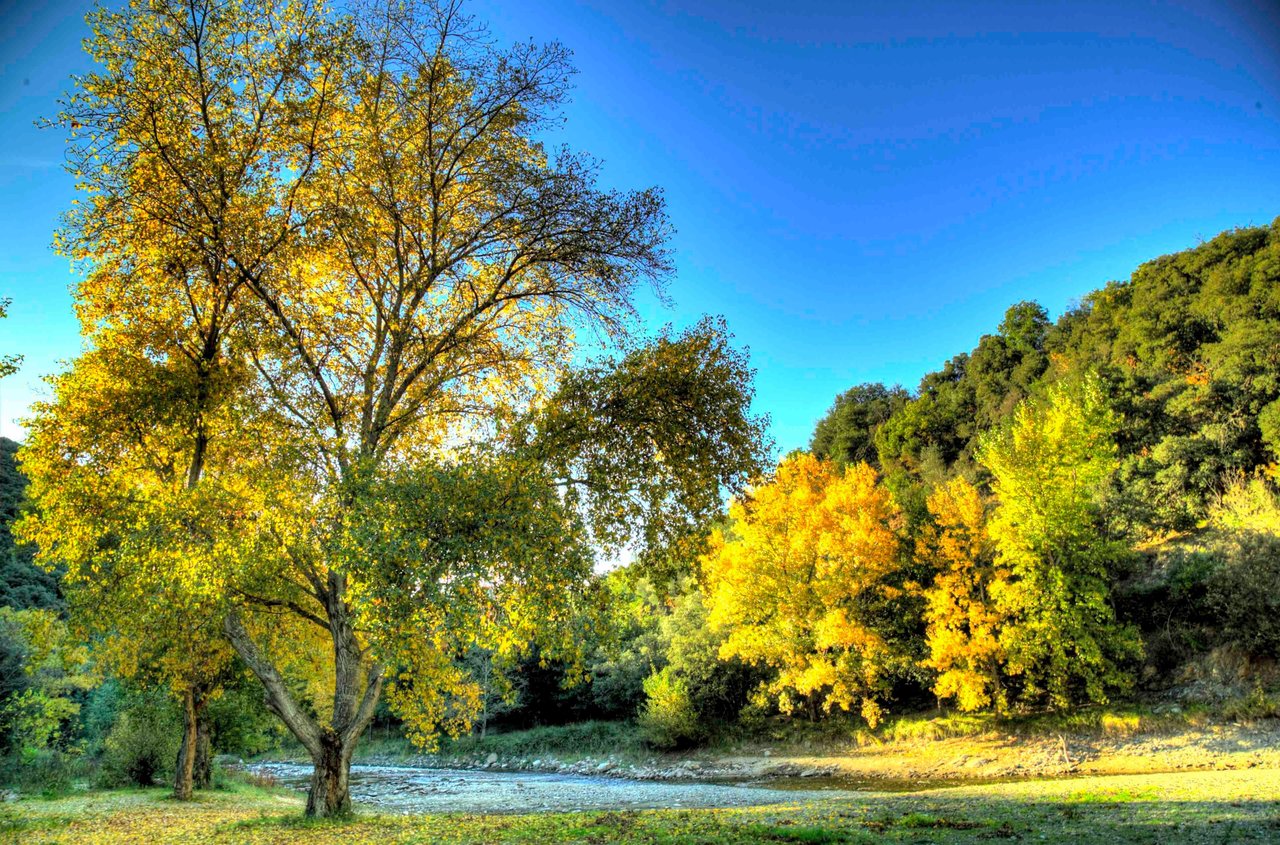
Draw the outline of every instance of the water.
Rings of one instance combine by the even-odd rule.
[[[675,783],[568,774],[432,769],[377,765],[352,765],[350,787],[355,806],[391,813],[426,813],[443,812],[508,813],[667,808],[743,807],[776,804],[794,805],[839,794],[842,789],[797,788],[798,784],[770,784]],[[246,767],[253,773],[274,778],[280,785],[306,792],[313,769],[308,764],[260,763]]]

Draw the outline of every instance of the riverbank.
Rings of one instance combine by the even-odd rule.
[[[992,720],[945,718],[902,720],[877,734],[862,732],[847,736],[799,734],[724,742],[709,748],[661,755],[645,748],[635,735],[618,725],[596,728],[578,726],[501,735],[490,740],[459,743],[436,754],[423,754],[404,741],[365,742],[357,752],[357,764],[605,776],[658,781],[802,781],[865,788],[900,790],[951,782],[983,782],[1082,775],[1115,775],[1189,771],[1222,771],[1280,767],[1280,719],[1217,722],[1166,714],[1153,718],[1132,714],[1103,713],[1092,719],[1067,724],[1045,720],[1006,724]],[[306,758],[296,754],[267,756],[285,762],[302,762]]]
[[[668,843],[672,845],[806,842],[815,843],[936,843],[940,845],[1018,841],[1054,844],[1273,842],[1280,838],[1280,821],[1274,796],[1280,793],[1280,769],[1258,769],[1243,771],[1180,772],[1169,775],[1098,776],[896,793],[876,793],[771,806],[722,810],[666,810],[514,815],[451,814],[426,816],[359,815],[347,820],[311,822],[301,818],[302,798],[292,793],[237,784],[228,790],[203,793],[192,803],[174,803],[163,789],[96,792],[54,800],[27,799],[0,805],[0,841],[73,845],[155,842],[176,843],[289,843],[319,845],[474,843],[555,845],[559,843]]]

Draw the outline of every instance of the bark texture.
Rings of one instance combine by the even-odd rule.
[[[174,797],[179,800],[190,800],[197,785],[200,753],[200,726],[204,719],[206,698],[201,689],[189,687],[182,696],[183,712],[183,734],[178,753],[175,768]],[[198,785],[207,786],[209,778],[206,774],[204,782]],[[206,748],[205,756],[207,767],[209,754]],[[206,726],[206,745],[208,739]]]
[[[349,769],[358,739],[372,719],[382,690],[383,668],[370,660],[360,647],[351,624],[350,610],[340,596],[346,586],[340,575],[330,575],[324,605],[328,619],[327,628],[332,633],[335,662],[335,682],[333,715],[329,725],[321,725],[294,700],[278,670],[259,648],[234,610],[225,620],[224,631],[236,651],[264,685],[267,707],[278,716],[309,752],[314,766],[306,812],[308,816],[323,817],[350,814]]]
[[[201,709],[197,717],[197,726],[196,749],[193,776],[194,788],[199,789],[209,789],[212,785],[213,755],[211,737],[211,730],[206,707]]]

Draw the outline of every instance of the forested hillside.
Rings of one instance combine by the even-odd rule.
[[[1146,262],[1127,281],[1113,282],[1088,295],[1053,324],[1042,306],[1028,301],[1012,305],[995,332],[924,377],[914,394],[881,385],[858,385],[843,394],[817,426],[811,447],[815,454],[842,462],[870,460],[892,475],[930,484],[954,474],[985,481],[974,459],[979,436],[1009,418],[1019,401],[1061,378],[1091,370],[1101,377],[1109,403],[1125,421],[1117,435],[1121,464],[1112,486],[1124,529],[1149,533],[1192,528],[1205,516],[1207,506],[1236,473],[1249,472],[1276,459],[1280,435],[1280,223],[1227,232],[1195,248]]]
[[[1275,561],[1275,463],[1280,455],[1280,219],[1268,226],[1228,231],[1199,246],[1142,264],[1128,280],[1108,283],[1051,323],[1044,308],[1030,301],[1014,304],[994,333],[924,377],[914,393],[878,384],[857,385],[841,395],[815,429],[810,451],[844,465],[866,460],[881,469],[920,536],[947,529],[936,492],[958,484],[973,484],[989,510],[1000,511],[1000,478],[994,477],[989,444],[1058,386],[1092,379],[1115,422],[1106,438],[1115,449],[1114,466],[1100,477],[1091,529],[1098,539],[1113,544],[1096,574],[1095,599],[1119,612],[1112,630],[1131,624],[1142,632],[1143,680],[1150,688],[1170,687],[1195,675],[1187,661],[1203,660],[1217,646],[1231,646],[1236,662],[1269,658],[1280,641],[1270,631],[1280,573]],[[978,639],[971,619],[952,626],[971,648]],[[1067,442],[1047,438],[1040,459],[1069,451]],[[1014,494],[1023,499],[1046,496],[1048,490],[1033,485]],[[932,574],[937,624],[937,587],[946,572]],[[994,631],[988,631],[989,652],[1000,651]],[[974,554],[1001,559],[994,547]],[[985,597],[987,585],[972,585]],[[975,524],[988,514],[973,512]]]

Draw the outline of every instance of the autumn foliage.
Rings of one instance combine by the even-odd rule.
[[[731,506],[729,531],[717,531],[702,565],[710,597],[710,624],[729,629],[720,654],[768,665],[777,671],[767,688],[785,713],[800,708],[857,709],[873,724],[879,719],[893,666],[899,658],[869,620],[867,610],[892,588],[883,581],[898,561],[898,510],[887,490],[877,484],[877,473],[864,463],[844,469],[803,453],[784,460],[769,483],[754,488],[749,499]]]
[[[974,485],[960,477],[936,488],[928,498],[927,507],[932,520],[923,528],[916,546],[917,556],[936,570],[933,583],[925,591],[929,667],[938,673],[933,692],[941,699],[954,699],[961,710],[971,711],[993,704],[1003,709],[1006,705],[999,677],[1004,653],[999,643],[1002,617],[990,594],[994,583],[1007,581],[1007,570],[995,568],[994,544],[987,530],[986,501]]]
[[[701,560],[713,625],[728,631],[721,654],[769,666],[775,671],[766,688],[782,711],[857,708],[870,725],[879,720],[896,687],[927,670],[934,695],[964,710],[1102,702],[1127,684],[1126,664],[1141,651],[1133,630],[1117,622],[1110,604],[1109,569],[1125,558],[1124,546],[1100,534],[1099,500],[1115,466],[1115,416],[1102,399],[1096,379],[1087,377],[1061,384],[1021,404],[1009,425],[990,434],[979,457],[992,478],[989,495],[961,476],[939,484],[927,495],[925,516],[909,545],[904,514],[875,470],[865,463],[843,466],[803,453],[785,459],[772,477],[730,508],[730,525],[713,536],[711,552]],[[924,654],[917,655],[900,635],[904,620],[885,617],[886,602],[917,591],[923,599],[920,617]]]

